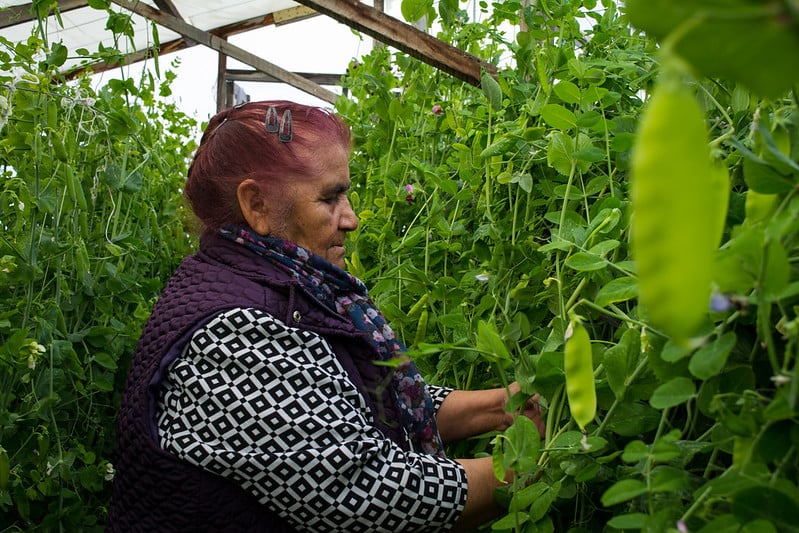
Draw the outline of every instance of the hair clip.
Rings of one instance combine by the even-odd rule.
[[[293,136],[292,127],[292,122],[291,111],[287,109],[284,112],[281,118],[280,123],[278,136],[280,141],[286,143],[291,141]]]
[[[277,133],[279,129],[278,122],[277,110],[274,106],[270,106],[266,112],[265,125],[265,131],[269,133]]]

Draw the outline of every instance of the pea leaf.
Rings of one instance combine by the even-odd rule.
[[[601,497],[601,503],[607,507],[630,500],[647,492],[647,487],[642,481],[634,479],[624,479],[617,482],[608,489]]]
[[[571,104],[579,104],[581,99],[580,90],[576,84],[568,81],[561,81],[552,88],[555,93],[563,102]]]
[[[680,377],[676,377],[658,387],[654,392],[650,401],[650,405],[657,409],[663,409],[681,404],[687,401],[694,396],[696,391],[694,383],[690,378]]]
[[[687,60],[702,74],[709,77],[720,77],[739,82],[763,96],[778,97],[799,81],[799,69],[785,67],[785,65],[799,65],[799,34],[791,23],[788,9],[770,9],[770,5],[743,0],[729,0],[724,2],[688,0],[628,0],[625,4],[629,19],[633,25],[662,40],[680,30],[680,35],[673,45],[675,52]]]
[[[573,112],[562,106],[557,104],[545,104],[541,110],[541,116],[547,124],[556,129],[564,131],[568,131],[576,127],[577,123],[576,115]]]
[[[604,307],[612,303],[630,300],[636,297],[638,293],[638,285],[634,277],[616,278],[604,285],[598,292],[593,302],[600,307]]]
[[[759,519],[765,519],[773,523],[779,531],[792,532],[798,532],[799,528],[796,524],[796,518],[799,514],[799,504],[792,498],[778,489],[766,486],[759,486],[738,491],[733,497],[732,506],[733,513],[740,521],[747,522]]]
[[[510,355],[494,323],[481,320],[478,322],[477,335],[477,348],[486,359],[493,361],[506,361],[510,360]]]
[[[712,376],[717,374],[723,369],[729,355],[736,343],[736,335],[732,332],[727,332],[710,343],[705,345],[695,352],[691,358],[689,365],[689,370],[693,376],[699,379],[706,380]]]
[[[565,265],[577,271],[583,272],[588,271],[595,271],[605,268],[608,262],[601,256],[585,252],[578,252],[566,258]]]

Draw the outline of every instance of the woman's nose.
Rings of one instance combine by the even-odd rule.
[[[354,231],[358,226],[358,218],[351,205],[348,198],[346,198],[345,203],[343,207],[343,212],[340,221],[340,226],[343,230],[348,231]]]

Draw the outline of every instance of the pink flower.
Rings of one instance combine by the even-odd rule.
[[[443,113],[443,109],[440,105],[436,104],[437,105],[433,105],[431,110],[433,114],[438,115],[444,114]]]
[[[407,203],[411,204],[414,202],[414,198],[412,193],[413,191],[413,187],[411,184],[407,184],[406,183],[405,188],[408,194],[406,195],[405,199]]]

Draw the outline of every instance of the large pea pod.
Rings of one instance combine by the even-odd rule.
[[[564,352],[564,368],[566,384],[566,391],[570,410],[573,418],[581,430],[585,431],[585,426],[593,420],[596,414],[597,406],[597,399],[595,386],[591,343],[589,335],[585,327],[576,319],[572,319],[566,333],[566,338]]]
[[[667,333],[679,344],[686,344],[697,331],[707,314],[711,288],[713,256],[718,246],[724,228],[729,190],[727,168],[713,163],[708,144],[708,135],[703,112],[692,92],[681,81],[678,73],[665,69],[642,117],[631,162],[631,195],[633,210],[631,237],[632,252],[637,264],[640,302],[653,326]]]

